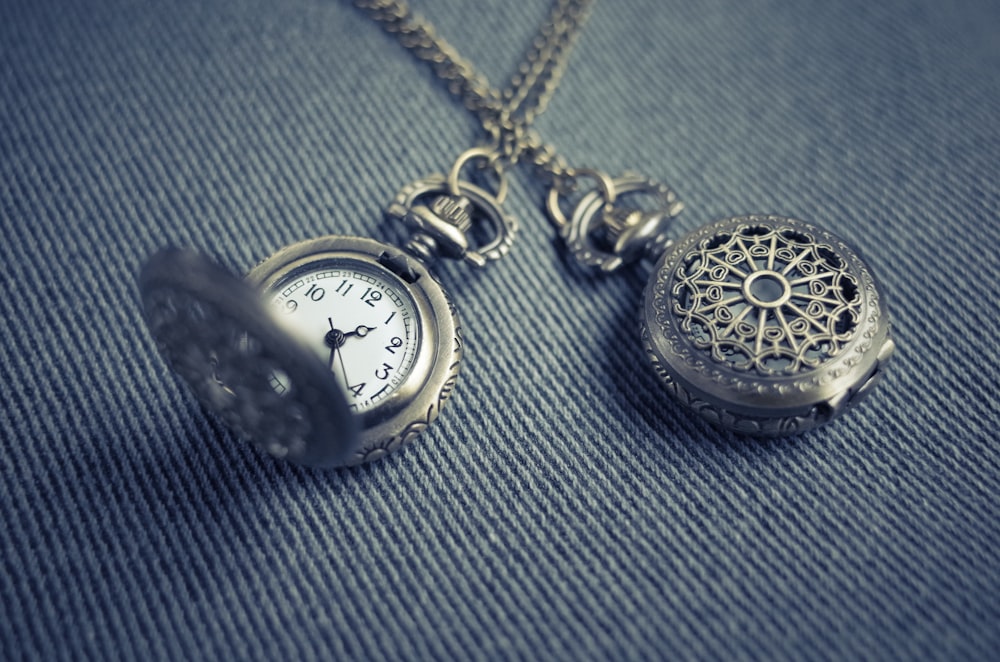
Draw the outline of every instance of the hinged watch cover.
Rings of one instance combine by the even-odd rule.
[[[162,355],[185,380],[204,406],[218,415],[239,434],[267,453],[310,467],[339,466],[359,445],[359,422],[349,409],[337,380],[307,347],[279,327],[257,292],[234,274],[194,251],[169,247],[158,252],[143,266],[139,282],[146,321]],[[280,393],[270,384],[277,374],[287,388]]]

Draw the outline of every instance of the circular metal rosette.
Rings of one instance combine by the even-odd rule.
[[[828,421],[853,404],[876,383],[893,350],[888,313],[876,280],[857,252],[832,233],[795,219],[762,215],[729,218],[698,229],[677,241],[657,264],[646,289],[642,319],[643,342],[657,372],[680,400],[713,422],[724,427],[751,434],[776,435],[796,433]]]

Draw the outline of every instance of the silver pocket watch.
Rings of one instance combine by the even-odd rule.
[[[413,440],[436,419],[456,384],[463,354],[458,314],[448,295],[427,269],[427,263],[438,257],[456,258],[477,267],[507,254],[517,224],[500,210],[505,184],[496,194],[457,178],[465,162],[485,157],[481,149],[460,155],[448,177],[433,175],[403,188],[385,215],[408,226],[412,235],[402,248],[361,237],[326,236],[289,245],[259,263],[243,280],[194,251],[170,248],[159,251],[143,267],[139,282],[147,324],[162,354],[190,386],[200,401],[243,437],[267,453],[306,466],[320,468],[353,465],[376,459]],[[489,238],[476,247],[469,234],[474,223],[486,226],[476,233]]]
[[[801,221],[777,216],[751,215],[726,219],[695,230],[677,241],[657,262],[644,294],[640,323],[641,340],[657,374],[682,403],[715,424],[743,433],[773,436],[801,432],[832,419],[872,390],[894,349],[887,312],[872,272],[853,249],[833,234]]]
[[[874,275],[856,251],[834,234],[803,221],[772,215],[737,216],[706,225],[674,240],[667,234],[682,206],[667,186],[634,174],[613,178],[595,171],[578,171],[596,180],[598,186],[575,201],[570,218],[564,215],[562,194],[554,189],[548,200],[549,212],[572,254],[583,264],[606,272],[643,259],[654,264],[643,297],[639,318],[639,337],[654,369],[671,394],[685,406],[720,427],[747,434],[773,436],[799,433],[831,420],[861,400],[877,384],[894,350],[886,304]],[[651,212],[622,201],[631,197],[655,200]]]
[[[366,238],[330,236],[299,242],[273,254],[241,280],[196,253],[174,249],[163,250],[148,261],[141,278],[147,321],[166,358],[191,386],[203,404],[218,415],[245,438],[272,455],[311,467],[350,465],[375,459],[413,439],[437,417],[457,380],[462,354],[457,312],[440,285],[418,261],[389,246]]]

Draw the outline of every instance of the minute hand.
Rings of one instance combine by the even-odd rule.
[[[343,378],[345,387],[349,389],[351,383],[348,377],[346,372],[346,368],[342,353],[339,347],[333,349],[334,356],[338,359],[340,364],[341,370],[341,374]],[[333,369],[331,360],[331,370]]]

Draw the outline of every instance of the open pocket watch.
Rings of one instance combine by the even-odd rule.
[[[323,468],[356,464],[375,459],[413,440],[436,419],[456,384],[463,352],[458,313],[445,291],[425,266],[436,257],[458,258],[476,267],[507,254],[517,223],[499,208],[507,188],[504,178],[496,194],[458,178],[462,167],[471,160],[485,160],[489,152],[472,148],[459,157],[448,176],[434,175],[405,187],[386,211],[386,216],[411,228],[410,240],[401,248],[362,237],[326,236],[286,246],[260,263],[243,280],[194,251],[168,248],[156,253],[141,269],[140,288],[146,320],[162,354],[191,387],[199,400],[243,437],[270,454],[307,466]],[[474,248],[470,236],[473,224],[484,225],[489,239]]]
[[[802,221],[774,215],[740,215],[703,226],[674,241],[667,232],[682,206],[668,186],[632,173],[615,179],[594,170],[576,171],[598,184],[573,202],[569,218],[564,213],[565,195],[554,187],[548,196],[548,211],[571,252],[581,264],[607,272],[643,259],[653,263],[639,317],[639,336],[654,369],[672,395],[690,409],[716,425],[742,433],[767,436],[795,434],[829,421],[861,400],[877,384],[894,349],[886,304],[872,271],[852,247],[832,233]],[[642,198],[655,201],[647,211],[640,204]]]

